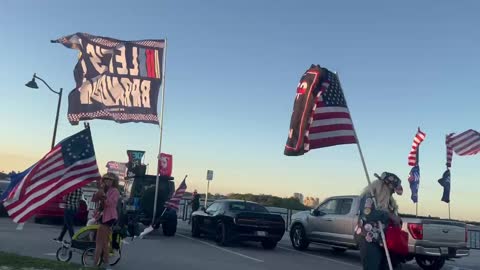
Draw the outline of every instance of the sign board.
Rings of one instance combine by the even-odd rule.
[[[213,180],[213,170],[207,170],[207,181],[209,181]]]

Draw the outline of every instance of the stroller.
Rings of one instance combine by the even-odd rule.
[[[73,252],[80,253],[81,255],[81,261],[83,266],[94,266],[96,265],[94,260],[96,243],[96,234],[99,227],[98,224],[84,226],[76,232],[73,237],[71,243],[62,243],[62,246],[56,251],[56,257],[58,261],[67,262],[71,260]],[[109,260],[111,266],[115,265],[120,261],[122,254],[122,249],[123,239],[128,236],[128,229],[124,226],[119,226],[117,222],[112,228],[112,232],[109,236],[110,247]]]

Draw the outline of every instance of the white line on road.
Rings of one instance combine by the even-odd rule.
[[[224,248],[222,248],[204,241],[203,241],[196,239],[180,234],[177,233],[177,235],[190,240],[202,243],[209,246],[223,251],[229,253],[239,256],[244,258],[249,259],[254,261],[263,263],[264,261],[259,259],[248,256],[231,250]]]
[[[56,253],[46,253],[43,255],[48,256],[56,256]]]
[[[325,260],[348,266],[358,268],[361,266],[353,264],[333,259],[320,255],[314,255],[309,253],[298,251],[297,250],[284,247],[278,246],[278,248],[286,250],[293,252],[299,253],[304,255],[312,257],[316,257],[318,259],[320,258]]]

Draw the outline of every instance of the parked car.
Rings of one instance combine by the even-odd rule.
[[[233,241],[254,241],[261,242],[264,249],[274,249],[282,238],[285,231],[285,222],[280,215],[270,213],[266,208],[256,203],[238,200],[217,200],[211,204],[208,208],[197,211],[192,214],[192,237],[198,237],[202,234],[214,237],[216,242],[220,245],[226,245]]]
[[[360,200],[360,196],[340,196],[327,199],[316,208],[310,211],[299,212],[293,215],[290,230],[290,236],[293,247],[298,250],[305,250],[311,242],[329,245],[337,252],[343,252],[349,249],[358,249],[358,245],[354,239],[354,228],[358,221]],[[409,261],[415,259],[420,267],[427,270],[438,269],[442,268],[446,260],[468,256],[469,252],[467,245],[467,228],[465,223],[438,219],[416,218],[402,217],[403,223],[403,230],[409,233],[409,254],[404,260]]]
[[[50,221],[63,219],[64,213],[65,203],[62,196],[55,198],[39,211],[38,211],[34,217],[34,222],[42,224]],[[88,220],[88,206],[86,198],[83,196],[80,202],[79,208],[75,216],[74,221],[75,225],[85,225]]]
[[[0,180],[0,196],[5,191],[10,183],[10,181],[8,180]],[[9,215],[4,207],[2,202],[0,200],[0,217],[5,217]]]

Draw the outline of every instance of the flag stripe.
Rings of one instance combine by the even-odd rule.
[[[353,125],[352,120],[348,118],[333,118],[333,119],[315,120],[311,125],[311,127],[325,126],[329,125],[342,124],[346,124]]]
[[[332,125],[318,126],[310,128],[309,132],[314,133],[326,132],[330,131],[341,130],[353,130],[353,125],[349,124],[334,124]]]
[[[352,136],[352,137],[355,135],[353,130],[337,130],[333,131],[329,131],[318,133],[310,134],[309,137],[310,141],[315,140],[330,138],[335,137],[345,137]]]
[[[312,149],[331,146],[345,144],[353,144],[357,143],[356,138],[351,136],[340,136],[342,137],[337,137],[327,138],[315,140],[310,140],[309,144],[311,149]]]

